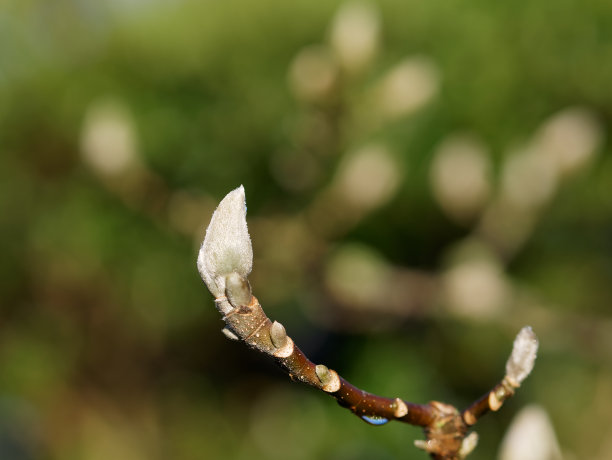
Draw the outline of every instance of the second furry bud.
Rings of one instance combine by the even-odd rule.
[[[250,304],[252,295],[250,285],[247,279],[234,272],[226,276],[225,281],[225,292],[228,300],[232,306],[237,307],[246,306]]]

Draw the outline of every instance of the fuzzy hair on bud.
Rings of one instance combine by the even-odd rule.
[[[533,368],[539,344],[535,334],[530,326],[526,326],[518,333],[515,339],[512,352],[506,364],[506,375],[514,384],[520,385],[524,379],[528,376]]]
[[[251,271],[253,258],[252,247],[246,221],[246,207],[244,187],[242,185],[226,195],[213,214],[198,255],[197,264],[198,270],[209,291],[217,298],[225,294],[226,274],[236,273],[245,279]]]

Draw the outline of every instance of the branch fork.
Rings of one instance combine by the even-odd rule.
[[[476,432],[467,432],[486,412],[499,410],[505,401],[512,396],[533,368],[538,346],[537,338],[530,327],[523,328],[516,337],[512,352],[506,366],[506,375],[492,390],[461,412],[455,406],[435,401],[425,404],[416,404],[397,398],[387,398],[366,392],[353,385],[324,365],[312,363],[287,334],[283,325],[268,318],[258,300],[253,294],[247,277],[252,267],[252,248],[246,221],[246,207],[244,189],[242,185],[228,194],[221,202],[212,217],[199,253],[197,265],[203,280],[215,298],[215,304],[226,325],[222,332],[230,339],[242,341],[253,349],[271,356],[292,379],[317,388],[335,398],[340,404],[371,425],[381,425],[394,420],[422,427],[426,440],[415,441],[416,447],[425,450],[435,460],[459,460],[465,458],[476,446],[478,438]]]

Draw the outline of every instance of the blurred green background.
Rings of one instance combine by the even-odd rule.
[[[612,119],[612,4],[609,0],[419,1],[364,3],[329,1],[3,0],[0,11],[0,458],[13,460],[264,459],[425,459],[411,442],[422,437],[419,429],[398,423],[373,428],[341,408],[328,396],[290,381],[270,360],[222,337],[220,317],[195,268],[196,253],[213,210],[222,197],[240,184],[245,185],[255,257],[251,284],[270,318],[279,320],[312,360],[325,363],[365,391],[421,403],[434,399],[464,407],[501,379],[515,333],[530,323],[542,341],[535,369],[513,400],[475,426],[482,439],[471,459],[528,459],[509,450],[528,441],[505,434],[526,425],[545,453],[531,458],[599,459],[612,459],[612,166],[609,138]]]

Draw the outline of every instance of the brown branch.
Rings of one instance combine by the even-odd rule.
[[[422,427],[427,440],[415,442],[416,446],[428,452],[432,458],[440,460],[456,460],[464,458],[475,445],[477,439],[474,433],[467,437],[468,428],[487,412],[498,410],[506,399],[512,396],[516,387],[507,377],[489,392],[461,413],[453,406],[435,401],[424,405],[411,403],[399,398],[389,398],[371,394],[356,387],[322,364],[316,365],[296,346],[281,324],[268,318],[256,297],[250,294],[250,287],[245,279],[233,274],[227,277],[226,295],[215,299],[218,309],[226,313],[223,318],[226,323],[225,334],[230,338],[245,342],[248,346],[271,356],[292,379],[314,387],[329,394],[337,400],[339,404],[367,422],[375,425],[394,420]]]
[[[492,390],[484,395],[473,403],[463,411],[462,416],[463,419],[468,426],[472,426],[483,416],[490,411],[496,411],[500,409],[505,401],[514,395],[515,389],[519,387],[506,376],[502,381],[495,386]]]
[[[272,356],[280,366],[287,372],[291,379],[307,384],[328,393],[336,399],[338,403],[360,417],[376,417],[388,420],[397,420],[424,427],[429,426],[436,418],[436,410],[430,405],[420,405],[407,402],[397,398],[386,398],[363,391],[342,378],[334,371],[321,364],[317,365],[310,361],[286,333],[281,323],[269,321],[256,297],[252,296],[249,304],[237,307],[223,317],[231,338],[242,340],[252,348]],[[220,307],[227,308],[229,303],[228,297],[222,297],[215,300]]]

